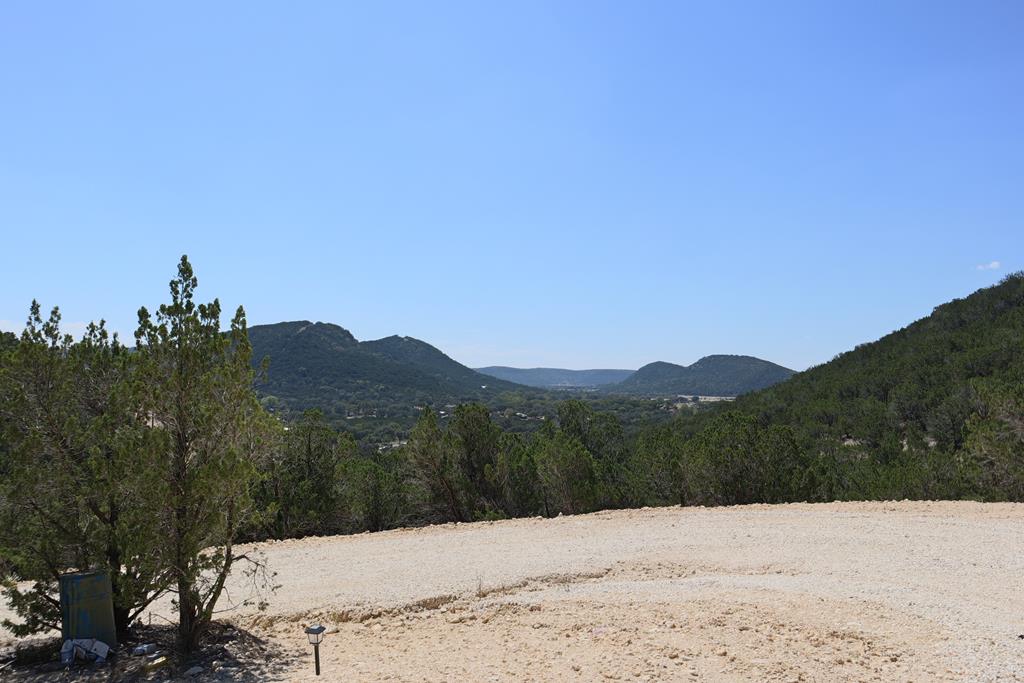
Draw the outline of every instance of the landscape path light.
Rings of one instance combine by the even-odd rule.
[[[317,625],[304,628],[310,643],[314,646],[315,666],[315,675],[320,676],[320,667],[319,646],[323,639],[325,627],[321,625]]]

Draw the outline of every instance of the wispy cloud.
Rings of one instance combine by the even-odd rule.
[[[985,264],[980,264],[976,266],[976,270],[996,270],[1000,268],[1001,264],[999,260],[995,260]]]

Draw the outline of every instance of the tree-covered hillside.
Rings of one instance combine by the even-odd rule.
[[[609,391],[632,394],[655,395],[678,395],[735,396],[767,387],[787,379],[792,375],[793,371],[779,365],[750,356],[730,355],[711,355],[700,359],[688,367],[660,361],[646,365],[618,384],[604,388]]]
[[[1015,274],[996,285],[937,307],[931,315],[871,343],[863,344],[825,364],[793,376],[789,381],[738,399],[733,408],[756,416],[764,423],[792,425],[806,447],[866,454],[889,460],[906,452],[924,449],[952,453],[972,452],[982,458],[979,432],[1001,421],[1008,430],[1004,443],[993,443],[992,447],[1010,446],[1015,437],[1019,449],[1024,431],[1024,412],[999,417],[1020,399],[1024,378],[1024,274]],[[1024,447],[1017,456],[1024,458]]]
[[[394,337],[360,343],[346,329],[333,324],[298,321],[251,327],[249,332],[255,362],[269,358],[267,373],[256,382],[266,405],[279,411],[298,414],[311,407],[318,407],[332,420],[373,416],[378,419],[393,417],[403,422],[416,415],[416,406],[431,405],[488,399],[503,391],[515,390],[523,387],[480,374],[458,363],[427,343],[407,337]]]
[[[506,382],[497,382],[455,361],[430,344],[411,337],[394,335],[384,338],[360,343],[359,348],[399,363],[410,365],[441,382],[458,388],[459,391],[473,390],[489,385],[504,389],[517,388]]]

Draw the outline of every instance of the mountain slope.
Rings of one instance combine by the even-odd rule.
[[[257,390],[265,397],[272,397],[271,405],[280,402],[293,412],[315,406],[336,417],[392,410],[397,406],[409,411],[416,405],[483,399],[502,391],[523,388],[479,373],[456,362],[431,345],[412,338],[395,336],[373,341],[359,342],[345,329],[333,324],[297,321],[254,326],[248,330],[255,364],[267,356],[270,361],[267,377],[257,381]]]
[[[740,398],[734,408],[757,415],[764,421],[792,426],[818,450],[840,444],[888,459],[915,448],[953,451],[979,448],[966,443],[972,438],[981,439],[986,423],[994,441],[984,448],[990,457],[1001,449],[1014,447],[1024,454],[1024,433],[1020,415],[1024,414],[1024,274],[1015,274],[992,286],[935,308],[932,314],[876,341],[858,346],[829,362],[800,373],[784,383]]]
[[[442,382],[464,388],[473,388],[493,383],[491,379],[455,361],[433,346],[415,338],[394,335],[377,340],[361,342],[360,349],[372,353],[399,363],[411,365]]]
[[[622,381],[634,373],[634,370],[608,369],[574,370],[551,368],[516,368],[504,366],[490,366],[482,368],[476,368],[477,372],[508,381],[540,388],[588,388],[617,383]]]
[[[702,358],[688,367],[660,361],[648,364],[618,384],[604,388],[609,391],[634,394],[675,394],[721,396],[734,396],[764,388],[788,379],[794,371],[764,360],[749,356],[731,355],[713,355]]]

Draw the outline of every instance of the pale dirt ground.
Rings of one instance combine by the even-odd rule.
[[[230,618],[294,653],[283,672],[267,673],[267,680],[422,681],[1010,681],[1024,678],[1024,542],[1024,504],[928,503],[900,502],[658,509],[606,512],[582,516],[441,526],[344,537],[316,538],[261,544],[280,586],[265,613],[237,609]],[[302,626],[319,621],[330,628],[321,649],[324,676],[316,680]],[[238,601],[247,591],[237,578],[230,597]],[[217,671],[198,677],[216,680]]]

